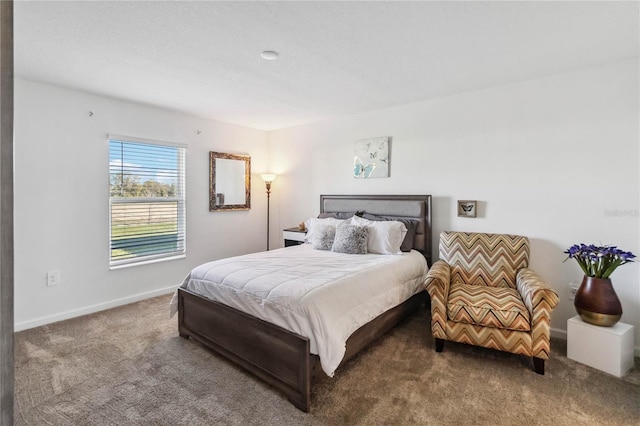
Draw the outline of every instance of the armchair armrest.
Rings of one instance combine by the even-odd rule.
[[[523,268],[517,272],[517,289],[521,296],[525,305],[531,314],[531,329],[533,352],[534,357],[545,359],[549,359],[550,346],[549,342],[550,336],[550,318],[551,312],[558,303],[559,299],[557,293],[550,288],[535,272],[528,268]]]
[[[518,271],[517,276],[517,289],[521,296],[526,306],[533,316],[537,310],[542,308],[540,305],[543,301],[548,309],[546,314],[550,314],[551,310],[557,305],[559,298],[556,292],[551,289],[549,285],[538,276],[534,271],[529,268],[523,268]]]
[[[446,339],[446,323],[447,319],[446,306],[446,302],[448,297],[450,284],[450,267],[446,262],[439,260],[433,264],[427,274],[425,281],[425,286],[431,298],[431,320],[433,337],[439,339]]]

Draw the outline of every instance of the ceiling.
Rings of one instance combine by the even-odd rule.
[[[15,73],[19,77],[177,110],[204,117],[265,130],[272,130],[505,84],[639,56],[639,2],[390,2],[298,2],[88,1],[46,2],[18,1],[14,5]],[[280,52],[279,60],[265,61],[259,54],[266,49]]]

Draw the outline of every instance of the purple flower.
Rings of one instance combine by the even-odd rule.
[[[565,261],[571,258],[575,259],[585,274],[588,276],[600,278],[608,278],[615,269],[623,264],[632,262],[636,256],[630,252],[626,252],[614,246],[601,246],[581,244],[575,244],[563,252],[568,255]]]

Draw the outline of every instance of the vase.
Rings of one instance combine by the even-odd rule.
[[[584,276],[582,282],[575,295],[574,304],[577,312],[583,321],[599,326],[611,327],[619,321],[622,315],[622,307],[609,278],[599,278]]]

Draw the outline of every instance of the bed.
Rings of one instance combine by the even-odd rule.
[[[343,214],[356,211],[360,215],[374,215],[379,218],[409,220],[416,226],[410,251],[402,256],[352,255],[353,264],[343,262],[329,252],[323,253],[311,249],[309,244],[244,256],[236,259],[213,262],[195,268],[176,293],[175,302],[177,309],[180,336],[193,339],[252,373],[285,394],[296,407],[304,411],[309,411],[312,384],[333,375],[333,371],[418,308],[428,297],[422,287],[407,295],[397,296],[403,302],[380,309],[375,303],[365,309],[372,318],[353,330],[332,329],[322,319],[319,326],[312,322],[310,327],[301,323],[294,314],[281,320],[262,313],[262,309],[269,303],[280,309],[282,304],[272,303],[278,297],[271,295],[282,287],[290,286],[307,291],[300,300],[312,293],[317,298],[326,287],[312,287],[339,268],[346,268],[349,281],[341,282],[340,291],[354,291],[357,282],[373,282],[372,270],[394,257],[402,261],[419,256],[426,265],[431,265],[431,195],[320,195],[320,215]],[[260,277],[251,275],[254,271],[272,264],[281,264],[287,266],[276,270],[267,270],[265,276],[287,282],[266,292],[272,299],[256,303],[255,307],[228,299],[224,290],[213,290],[219,293],[206,293],[197,278],[222,273],[232,276],[243,275],[259,289]],[[330,267],[308,279],[307,275],[296,278],[295,273],[297,266],[285,262],[307,262],[307,257],[319,259]],[[341,344],[338,338],[337,347],[342,347],[341,351],[323,350],[323,336],[308,331],[309,327],[314,330],[330,328],[325,337],[344,334],[346,341]],[[355,259],[364,262],[364,266],[355,266]],[[318,308],[321,312],[333,306],[325,303],[325,307]],[[322,305],[314,301],[312,305]]]

